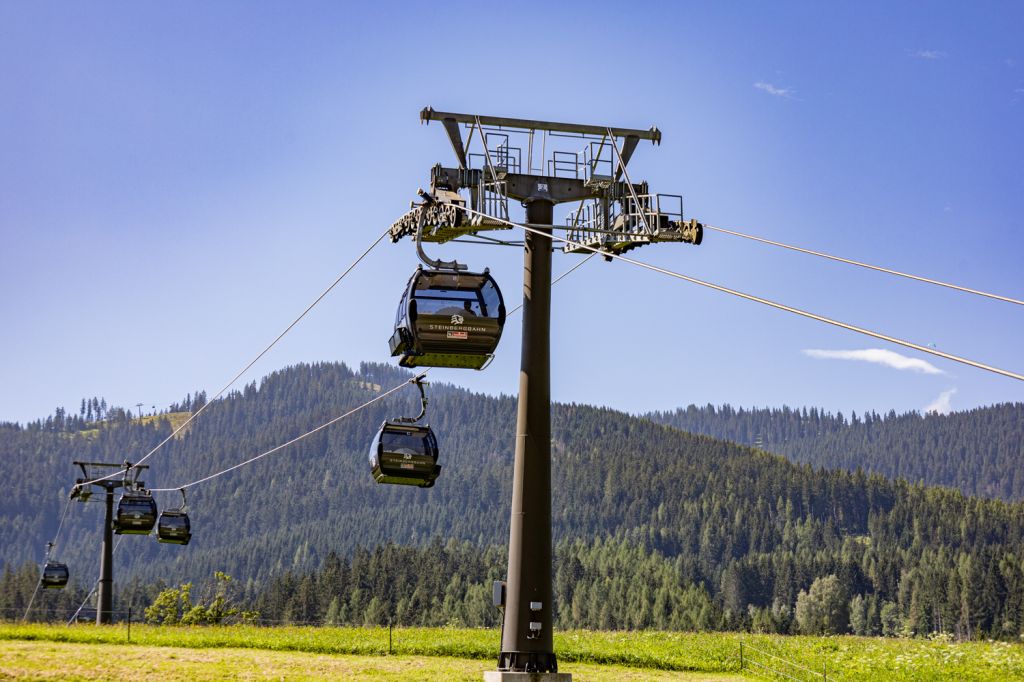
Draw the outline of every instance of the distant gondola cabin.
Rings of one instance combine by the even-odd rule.
[[[441,468],[437,463],[439,451],[436,437],[429,426],[390,422],[385,422],[374,439],[369,454],[369,463],[374,480],[378,483],[432,487],[440,472]]]
[[[168,510],[161,513],[157,526],[158,542],[172,544],[187,545],[191,538],[191,532],[190,521],[187,513],[181,510]]]
[[[114,533],[119,534],[149,534],[157,523],[157,506],[151,494],[145,491],[128,491],[123,493],[118,503],[114,524]]]
[[[399,357],[399,365],[410,368],[424,366],[481,369],[491,359],[500,339],[505,320],[506,311],[500,290],[488,271],[471,273],[442,270],[426,270],[421,267],[411,277],[397,311],[394,332],[390,340],[391,355]]]
[[[63,563],[53,562],[49,562],[44,565],[41,582],[44,589],[60,589],[67,585],[69,578],[69,571],[67,565]]]

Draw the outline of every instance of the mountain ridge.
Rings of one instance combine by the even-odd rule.
[[[885,603],[896,604],[917,628],[939,614],[953,623],[963,611],[988,630],[1024,618],[1016,575],[1024,575],[1024,505],[966,496],[958,490],[923,486],[860,471],[829,470],[605,408],[555,404],[552,411],[553,533],[562,558],[576,556],[581,576],[600,575],[590,567],[614,564],[591,548],[602,542],[665,559],[664,589],[704,589],[727,623],[738,623],[778,604],[790,608],[816,578],[837,574],[850,595],[863,595],[877,615]],[[506,544],[516,404],[511,396],[490,397],[444,383],[431,384],[428,420],[439,435],[444,471],[432,490],[373,484],[366,459],[369,442],[383,419],[418,411],[416,391],[398,392],[285,450],[188,491],[194,536],[189,547],[162,546],[150,538],[126,537],[115,561],[118,584],[199,582],[220,570],[237,577],[252,597],[285,574],[306,574],[320,567],[332,552],[347,558],[360,549],[394,544],[420,548],[441,537],[485,550]],[[210,405],[183,438],[172,440],[150,459],[147,484],[170,489],[261,453],[377,396],[374,385],[389,387],[408,381],[412,374],[386,365],[321,363],[279,370]],[[71,460],[120,461],[148,451],[172,432],[167,419],[140,424],[114,409],[95,438],[75,435],[76,417],[66,415],[26,426],[0,428],[0,474],[12,479],[28,466],[35,473],[0,503],[0,557],[6,568],[40,557],[43,545],[53,534],[74,474]],[[71,564],[74,580],[88,583],[96,571],[101,505],[89,503],[70,512],[55,556]],[[562,598],[579,602],[571,569],[561,572]],[[177,492],[157,494],[161,508],[178,502]],[[195,411],[206,399],[201,394],[184,406]],[[992,584],[983,592],[967,589],[972,584]]]
[[[708,435],[783,455],[794,462],[852,471],[858,468],[892,478],[957,488],[967,494],[1015,501],[1024,499],[1024,403],[1003,403],[942,415],[918,412],[852,415],[850,419],[813,408],[735,408],[729,405],[679,408],[673,411],[648,413],[640,416],[690,432]]]

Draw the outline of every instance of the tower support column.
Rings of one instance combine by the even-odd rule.
[[[507,581],[505,597],[503,631],[498,675],[509,673],[556,673],[558,668],[553,646],[551,491],[550,424],[550,304],[552,262],[550,237],[528,232],[525,239],[522,343]],[[534,225],[552,225],[553,202],[538,198],[527,204],[527,222]]]
[[[96,622],[99,625],[112,623],[112,607],[113,585],[112,568],[113,532],[113,511],[114,485],[105,485],[106,492],[105,503],[105,518],[101,554],[101,573],[98,590]]]

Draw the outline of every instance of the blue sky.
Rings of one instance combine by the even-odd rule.
[[[688,214],[705,222],[1021,298],[1024,130],[1024,9],[1013,3],[679,3],[538,3],[510,13],[483,2],[410,7],[385,3],[178,3],[0,3],[0,376],[0,420],[27,421],[96,394],[115,404],[163,407],[193,390],[218,388],[264,346],[408,205],[435,162],[454,163],[442,128],[418,124],[420,108],[662,129],[662,146],[641,145],[630,165],[633,179],[647,178],[655,191],[684,194]],[[1022,383],[915,353],[616,263],[594,261],[559,284],[554,293],[553,397],[637,411],[722,402],[748,406],[814,405],[836,410],[961,409],[1024,398]],[[638,259],[1021,373],[1024,309],[710,233],[700,248],[662,244],[634,251]],[[386,343],[400,291],[416,262],[412,243],[381,246],[246,378],[300,361],[389,361]],[[493,394],[517,389],[520,327],[510,322],[494,363],[486,372],[437,371],[435,378]],[[515,250],[462,246],[434,251],[492,268],[510,302],[520,298],[521,256]],[[571,267],[579,257],[555,255],[556,273]]]

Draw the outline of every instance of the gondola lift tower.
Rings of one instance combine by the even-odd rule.
[[[422,259],[429,261],[422,252],[423,242],[443,243],[472,235],[515,228],[509,213],[509,200],[519,201],[525,209],[524,269],[522,341],[507,580],[495,585],[494,604],[504,609],[498,670],[485,672],[485,680],[529,679],[568,682],[572,675],[558,672],[553,642],[550,414],[550,326],[553,229],[566,230],[563,252],[618,254],[655,242],[700,244],[704,227],[694,219],[684,220],[682,196],[651,193],[646,182],[632,183],[626,167],[641,139],[659,145],[662,133],[655,127],[645,130],[433,111],[428,107],[419,112],[421,123],[439,122],[446,132],[458,162],[457,167],[434,166],[430,172],[430,192],[419,191],[423,201],[392,224],[390,235],[394,243],[407,236],[415,240]],[[558,229],[554,224],[554,206],[571,202],[575,205]]]
[[[127,464],[73,461],[73,464],[81,469],[83,477],[76,480],[69,497],[85,502],[90,498],[94,487],[105,492],[105,509],[100,558],[100,578],[97,584],[96,624],[100,625],[112,623],[113,585],[113,535],[117,527],[114,511],[114,491],[120,488],[127,490],[142,489],[145,484],[138,477],[149,465]],[[124,477],[96,475],[96,471],[113,470],[124,469]],[[154,505],[152,521],[156,521]]]

